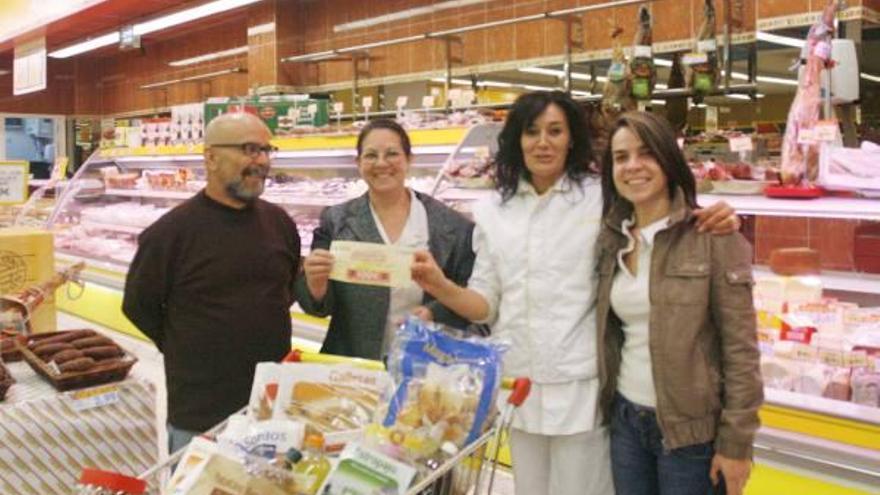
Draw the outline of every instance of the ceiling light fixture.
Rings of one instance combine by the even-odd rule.
[[[242,54],[248,52],[248,46],[241,46],[241,47],[209,53],[189,58],[169,62],[167,65],[177,67],[191,65],[203,62],[232,56]]]
[[[875,82],[880,82],[880,76],[873,75],[865,73],[860,73],[860,77],[866,80],[867,80]]]
[[[448,9],[464,7],[487,2],[487,0],[451,0],[443,2],[437,3],[431,6],[412,8],[392,13],[346,23],[335,25],[332,32],[336,33],[369,27],[385,23],[407,19],[418,16],[425,15]]]
[[[654,58],[653,61],[655,65],[662,67],[672,67],[673,65],[673,61],[659,58]]]
[[[142,35],[147,34],[233,9],[254,3],[261,0],[217,0],[199,6],[183,10],[134,25],[133,30],[134,35]],[[53,58],[66,58],[120,42],[119,31],[107,34],[51,52],[49,56]]]
[[[202,74],[176,79],[140,85],[140,89],[150,89],[162,87],[183,82],[188,82],[206,79],[228,74],[239,73],[246,73],[248,70],[238,67]]]
[[[805,41],[801,39],[773,34],[767,32],[759,31],[755,34],[757,40],[784,46],[799,48],[803,47]]]

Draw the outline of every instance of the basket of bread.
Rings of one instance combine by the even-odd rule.
[[[125,379],[133,365],[137,362],[137,358],[109,338],[90,329],[81,329],[30,335],[24,345],[19,346],[24,358],[35,372],[47,379],[57,390],[63,391],[97,385]]]

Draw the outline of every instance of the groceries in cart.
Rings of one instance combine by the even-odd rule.
[[[340,450],[348,442],[360,438],[365,427],[371,422],[381,398],[391,384],[386,371],[364,369],[352,366],[313,363],[285,363],[280,365],[278,392],[273,411],[273,419],[298,421],[305,425],[306,434],[322,434],[328,450]]]
[[[501,380],[501,346],[482,338],[458,338],[412,317],[399,330],[389,358],[389,370],[395,385],[393,393],[377,415],[377,423],[367,428],[367,443],[393,457],[418,464],[455,455],[461,448],[477,439],[491,424],[494,417],[496,396]]]

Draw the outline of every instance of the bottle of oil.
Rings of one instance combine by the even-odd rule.
[[[306,437],[304,445],[304,454],[301,460],[300,460],[293,465],[293,473],[297,488],[297,492],[302,495],[316,495],[325,479],[329,475],[331,468],[331,464],[324,454],[324,439],[322,435],[318,434],[311,434]]]

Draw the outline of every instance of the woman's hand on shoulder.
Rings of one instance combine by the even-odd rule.
[[[710,232],[715,235],[725,235],[733,233],[739,230],[741,223],[734,209],[724,201],[720,201],[708,207],[695,210],[694,213],[697,219],[697,224],[699,232]]]
[[[329,281],[329,277],[333,267],[334,261],[334,257],[328,250],[320,249],[314,249],[305,259],[303,265],[307,285],[310,293],[314,299],[319,301],[323,299],[328,289]]]

